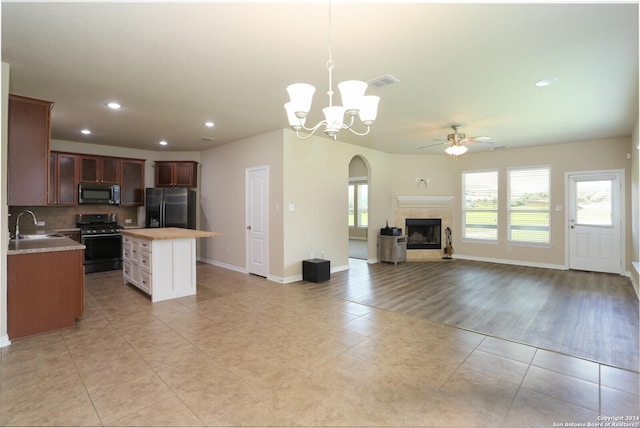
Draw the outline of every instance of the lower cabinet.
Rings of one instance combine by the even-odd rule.
[[[196,256],[195,239],[146,240],[129,236],[123,234],[123,277],[124,281],[134,285],[151,296],[152,302],[156,302],[196,294],[196,271],[195,262]]]
[[[7,326],[9,338],[14,339],[74,326],[77,318],[84,314],[84,279],[83,250],[71,250],[36,253],[7,255]]]

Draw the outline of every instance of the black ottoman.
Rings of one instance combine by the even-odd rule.
[[[313,259],[303,260],[303,280],[307,281],[316,282],[322,282],[326,281],[330,279],[330,261],[323,259],[315,258]]]

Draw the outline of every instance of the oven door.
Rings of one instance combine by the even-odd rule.
[[[113,233],[109,234],[83,235],[80,242],[85,245],[84,258],[85,268],[86,272],[94,272],[92,265],[98,265],[105,268],[99,270],[106,270],[107,266],[113,269],[120,269],[122,260],[122,236],[118,233]],[[95,266],[96,269],[100,267]]]

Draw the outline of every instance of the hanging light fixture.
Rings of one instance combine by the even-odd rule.
[[[467,152],[468,148],[460,143],[465,139],[465,133],[458,133],[458,129],[459,125],[454,125],[451,126],[455,133],[447,135],[447,138],[449,145],[445,150],[446,153],[450,155],[457,156],[461,155]]]
[[[335,64],[332,57],[331,10],[331,4],[329,4],[329,58],[326,64],[329,76],[329,89],[327,93],[329,97],[329,106],[323,109],[325,119],[310,128],[305,126],[306,118],[310,110],[315,87],[305,83],[296,83],[288,86],[287,91],[290,97],[290,101],[284,105],[288,118],[289,123],[299,139],[307,139],[323,126],[325,134],[335,141],[338,132],[343,129],[348,130],[357,135],[362,136],[367,135],[376,119],[379,100],[379,96],[365,96],[364,93],[368,85],[366,82],[353,80],[344,81],[338,84],[343,105],[333,105],[332,72]],[[356,114],[367,130],[358,133],[353,128]],[[301,129],[310,133],[305,136],[300,135]],[[343,122],[346,114],[348,123]]]

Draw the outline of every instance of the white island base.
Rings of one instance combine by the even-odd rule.
[[[151,296],[152,303],[196,294],[196,248],[195,241],[197,237],[218,236],[218,233],[176,228],[154,228],[150,229],[139,229],[123,230],[123,281],[133,284]]]

